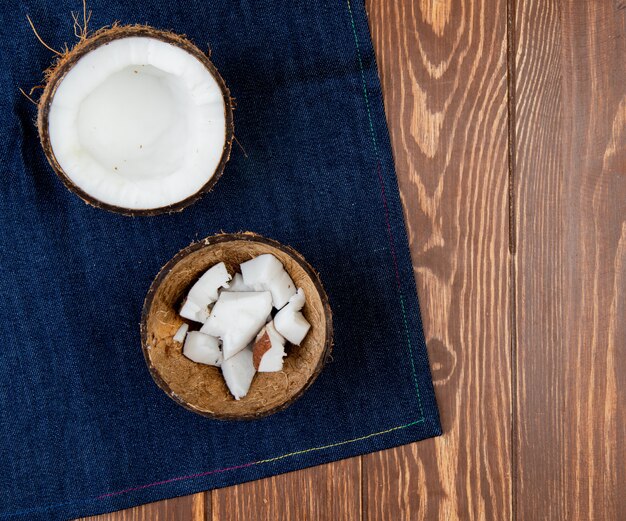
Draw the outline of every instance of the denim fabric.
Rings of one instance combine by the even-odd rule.
[[[106,512],[160,499],[233,484],[403,444],[440,434],[411,262],[365,10],[360,0],[313,1],[242,1],[90,0],[92,29],[114,22],[144,23],[186,34],[200,47],[208,49],[237,101],[235,132],[248,157],[234,144],[232,158],[214,190],[180,214],[130,218],[92,208],[64,188],[44,159],[34,123],[36,108],[17,91],[38,84],[53,55],[36,40],[25,18],[29,13],[43,39],[57,50],[74,39],[70,11],[82,9],[79,0],[32,0],[3,4],[0,14],[0,133],[1,137],[0,245],[0,520],[56,520]],[[152,382],[141,353],[138,323],[144,295],[158,271],[181,247],[219,231],[252,230],[295,247],[319,270],[334,311],[335,343],[333,358],[308,392],[287,410],[254,422],[220,422],[196,415],[175,404]]]

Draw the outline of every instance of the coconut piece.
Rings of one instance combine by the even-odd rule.
[[[226,289],[231,278],[223,261],[209,268],[192,287],[188,294],[188,299],[200,305],[209,305],[217,300],[219,289],[223,287]]]
[[[275,329],[273,322],[269,322],[261,332],[257,336],[253,348],[253,356],[254,366],[258,372],[274,372],[282,370],[283,366],[283,359],[286,355],[285,350],[285,340]]]
[[[208,320],[209,316],[208,307],[218,299],[219,288],[227,288],[231,277],[226,268],[225,263],[221,262],[208,269],[191,288],[179,314],[183,317],[197,322],[204,323]]]
[[[262,254],[240,265],[243,281],[246,285],[257,291],[261,291],[266,290],[272,293],[273,306],[277,309],[281,309],[296,292],[296,287],[291,278],[284,268],[283,264],[273,254]]]
[[[65,185],[89,204],[129,215],[146,215],[183,209],[211,188],[220,176],[229,157],[233,136],[232,100],[223,80],[207,56],[184,37],[145,26],[121,26],[117,25],[82,37],[78,44],[64,54],[47,74],[48,80],[39,103],[38,126],[41,142],[48,160]]]
[[[247,292],[254,291],[254,288],[246,285],[243,280],[241,273],[236,273],[233,277],[228,287],[228,291],[235,292]]]
[[[222,354],[219,347],[219,343],[218,339],[209,335],[197,331],[193,331],[188,333],[186,340],[183,347],[183,355],[195,362],[219,367],[223,360]]]
[[[277,331],[290,342],[299,346],[311,327],[301,312],[301,310],[305,304],[305,295],[303,289],[299,288],[294,296],[290,298],[288,304],[278,312],[274,318],[274,325]]]
[[[264,325],[272,306],[271,292],[232,292],[224,291],[220,295],[213,308],[209,318],[200,331],[213,336],[218,337],[222,340],[222,348],[224,359],[229,359],[248,345],[255,337]]]
[[[272,347],[270,338],[265,327],[259,333],[256,338],[252,348],[253,352],[253,363],[256,370],[258,370],[260,362],[263,357]]]
[[[248,346],[228,359],[223,361],[221,368],[224,379],[230,392],[237,401],[248,393],[250,386],[256,372],[253,362],[253,353],[251,347]]]
[[[183,343],[187,334],[189,327],[188,323],[183,323],[179,328],[173,337],[174,342]]]
[[[182,317],[196,322],[203,323],[207,321],[210,315],[208,307],[202,308],[199,306],[188,300],[185,301],[178,314]]]

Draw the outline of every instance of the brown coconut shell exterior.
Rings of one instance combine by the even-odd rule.
[[[41,144],[50,165],[67,188],[89,205],[128,216],[148,216],[166,213],[178,212],[197,201],[200,197],[212,189],[221,176],[230,156],[234,134],[234,125],[233,112],[234,102],[224,81],[217,69],[206,55],[186,37],[144,25],[114,25],[99,30],[79,41],[73,48],[62,55],[46,73],[46,83],[38,105],[37,125]],[[68,176],[58,162],[51,145],[48,127],[50,108],[56,91],[61,82],[74,65],[86,54],[95,49],[114,40],[132,36],[137,36],[154,38],[179,47],[193,56],[203,64],[215,79],[223,94],[225,110],[226,138],[221,158],[215,172],[211,178],[199,191],[187,198],[171,205],[150,209],[130,209],[109,204],[98,200],[78,187]]]
[[[163,267],[151,285],[144,302],[141,324],[142,349],[150,373],[157,384],[170,398],[189,410],[208,417],[223,420],[253,420],[283,410],[297,400],[316,379],[330,355],[333,343],[332,315],[327,295],[318,274],[299,252],[276,241],[248,232],[232,234],[219,234],[193,244],[182,250]],[[173,336],[184,321],[177,313],[190,287],[209,267],[223,261],[232,275],[240,263],[264,253],[271,253],[281,260],[297,287],[303,287],[307,298],[303,313],[312,326],[300,347],[288,344],[283,370],[275,373],[257,373],[246,397],[237,401],[230,395],[219,368],[195,363],[182,355],[183,344],[173,342]],[[197,329],[201,325],[190,323],[191,329]]]
[[[263,335],[257,340],[255,342],[253,346],[253,364],[254,368],[258,371],[261,361],[263,357],[272,347],[270,337],[269,339],[269,334],[265,331]]]

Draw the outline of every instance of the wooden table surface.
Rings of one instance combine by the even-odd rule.
[[[626,0],[368,0],[368,8],[407,223],[432,370],[444,429],[444,436],[395,449],[202,494],[161,502],[90,519],[99,521],[462,520],[626,520],[626,182]]]

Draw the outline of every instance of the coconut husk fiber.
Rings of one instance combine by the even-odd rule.
[[[141,330],[143,352],[150,372],[157,384],[176,402],[197,413],[220,419],[252,419],[268,415],[283,409],[295,401],[313,382],[321,370],[332,348],[332,317],[327,297],[318,275],[302,256],[294,250],[277,242],[249,233],[223,234],[207,238],[184,249],[165,265],[154,281],[145,300],[142,317]],[[246,397],[236,401],[229,392],[219,368],[196,363],[182,355],[182,344],[173,341],[173,335],[185,321],[177,314],[192,284],[208,269],[219,262],[224,262],[231,275],[238,271],[239,264],[261,254],[271,253],[281,261],[297,286],[305,289],[306,303],[302,312],[312,327],[300,347],[287,343],[283,370],[275,373],[257,373]],[[198,329],[201,325],[190,323],[190,329]]]

